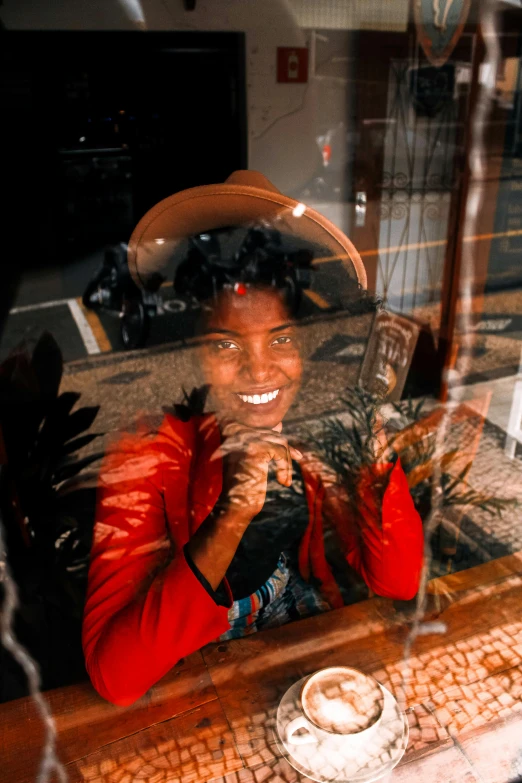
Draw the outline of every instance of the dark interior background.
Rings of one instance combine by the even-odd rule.
[[[4,282],[4,296],[23,268],[39,268],[47,264],[63,265],[110,242],[126,241],[139,217],[155,202],[181,189],[224,180],[233,170],[246,167],[246,128],[243,33],[42,32],[2,31],[0,53],[0,98],[3,108],[1,136],[3,190],[8,204],[4,234]]]

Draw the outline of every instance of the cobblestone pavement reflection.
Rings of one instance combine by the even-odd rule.
[[[516,767],[520,742],[511,740],[522,735],[522,621],[501,623],[487,632],[472,634],[455,643],[435,645],[428,651],[372,671],[373,675],[393,692],[406,711],[410,734],[406,755],[400,767],[390,775],[392,780],[476,781],[480,778],[459,750],[463,743],[471,748],[471,757],[484,766],[487,762],[476,732],[493,724],[496,728],[484,740],[490,746],[497,734],[506,744],[506,755],[502,757],[503,770]],[[281,758],[274,735],[276,708],[286,687],[266,679],[261,685],[253,674],[239,681],[239,692],[223,693],[219,702],[211,702],[190,714],[166,722],[114,744],[109,759],[103,750],[69,766],[71,780],[93,783],[194,783],[205,780],[220,783],[290,783],[307,780]],[[502,593],[512,595],[522,587],[522,577],[513,577],[504,583]],[[495,586],[480,590],[484,599],[494,598]],[[432,769],[428,755],[436,750],[437,763]],[[486,780],[512,780],[499,774]],[[448,769],[453,771],[444,779]]]

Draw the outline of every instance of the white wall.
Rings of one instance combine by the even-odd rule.
[[[316,91],[319,87],[313,82],[306,85],[276,84],[276,47],[281,46],[305,46],[308,34],[299,28],[287,0],[197,0],[195,12],[185,12],[182,0],[70,0],[5,0],[0,10],[0,16],[7,30],[125,30],[140,29],[153,31],[184,30],[213,31],[241,31],[246,33],[248,152],[249,167],[260,170],[284,192],[298,188],[310,178],[320,164],[320,156],[314,133]]]

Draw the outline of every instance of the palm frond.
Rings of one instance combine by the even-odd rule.
[[[377,414],[380,401],[373,395],[357,387],[345,392],[342,398],[346,413],[324,422],[319,434],[310,437],[314,448],[320,457],[336,472],[339,482],[347,491],[356,512],[358,504],[357,490],[363,468],[375,464],[374,441],[377,429]],[[416,400],[410,398],[393,404],[394,411],[398,414],[385,427],[390,445],[400,459],[407,478],[413,500],[421,514],[427,515],[431,507],[432,478],[435,467],[436,434],[434,429],[426,426],[422,422],[437,422],[440,416],[437,409],[426,417],[424,413],[426,399]],[[455,476],[448,470],[464,456],[460,449],[450,448],[438,460],[441,490],[441,507],[470,506],[480,508],[488,513],[501,515],[504,510],[518,505],[516,500],[498,498],[476,490],[468,484],[466,480],[472,465],[470,460]],[[402,437],[405,430],[409,433],[407,438]]]

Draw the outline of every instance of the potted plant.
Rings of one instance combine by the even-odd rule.
[[[405,400],[393,404],[395,415],[385,424],[378,413],[381,399],[357,386],[344,393],[343,400],[346,412],[323,423],[319,433],[312,436],[315,449],[326,464],[333,469],[351,504],[351,510],[356,520],[359,512],[360,496],[358,490],[362,474],[374,464],[376,459],[376,443],[386,441],[386,458],[393,461],[399,457],[407,478],[412,498],[426,527],[430,519],[430,529],[426,529],[434,563],[439,562],[446,556],[441,538],[445,513],[450,508],[470,509],[479,508],[491,514],[501,515],[505,509],[516,504],[515,500],[495,497],[473,487],[467,480],[473,459],[466,459],[466,452],[448,445],[442,453],[437,455],[437,429],[444,415],[444,406],[437,406],[428,413],[426,409],[426,400]],[[439,481],[438,508],[433,508],[433,479]],[[386,480],[385,476],[382,482],[374,481],[374,490],[382,497]],[[473,415],[462,411],[459,416]]]

